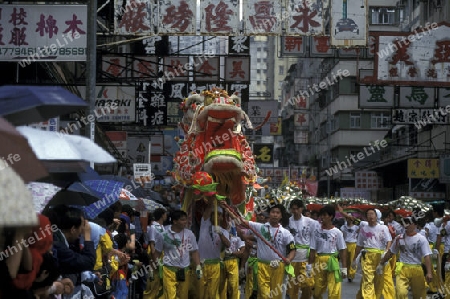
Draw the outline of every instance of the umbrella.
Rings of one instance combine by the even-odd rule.
[[[138,198],[131,193],[131,192],[126,189],[122,188],[119,198],[121,200],[130,200],[135,201],[133,200],[138,200]]]
[[[52,184],[48,183],[40,182],[31,182],[26,185],[30,191],[32,195],[35,211],[41,213],[45,207],[52,198],[57,192],[61,190],[61,188]]]
[[[1,209],[0,210],[0,227],[11,226],[33,226],[38,224],[36,213],[33,207],[33,202],[31,193],[27,188],[24,182],[16,172],[11,168],[7,166],[6,162],[0,159],[0,184],[1,191],[0,196]]]
[[[98,198],[83,192],[76,192],[64,189],[56,193],[51,200],[47,203],[47,207],[60,205],[65,204],[63,205],[80,206],[87,206],[94,203],[98,201]]]
[[[40,160],[79,161],[87,161],[102,164],[116,162],[115,158],[99,146],[89,139],[83,136],[62,134],[57,132],[45,131],[24,126],[17,127],[18,131],[26,137],[36,155]]]
[[[86,193],[98,198],[99,200],[83,208],[88,218],[93,219],[104,210],[108,207],[114,203],[119,200],[119,195],[121,194],[123,183],[111,180],[88,180],[81,182],[75,182],[66,189],[73,191]]]
[[[56,116],[65,115],[78,110],[86,108],[89,105],[83,100],[69,91],[59,86],[23,86],[16,85],[12,86],[4,86],[0,87],[0,115],[2,115],[8,120],[15,125],[21,125],[44,121]]]
[[[147,197],[146,190],[144,190],[140,184],[133,182],[127,178],[125,177],[114,175],[101,175],[101,178],[114,180],[125,183],[124,184],[124,188],[128,190],[134,195],[137,197]]]
[[[6,166],[11,166],[17,174],[19,174],[25,182],[29,182],[48,176],[48,174],[43,164],[38,159],[29,144],[26,138],[12,125],[4,119],[0,117],[0,156],[3,157]]]

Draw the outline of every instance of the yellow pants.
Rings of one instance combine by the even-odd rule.
[[[356,270],[351,267],[351,264],[354,258],[355,254],[356,247],[356,243],[346,243],[347,249],[347,262],[348,276],[347,278],[352,280],[355,278]]]
[[[163,269],[163,299],[188,299],[188,293],[190,282],[190,276],[185,269],[185,281],[181,282],[177,281],[175,271],[164,266]]]
[[[356,297],[358,299],[362,298],[367,299],[380,299],[383,291],[384,285],[384,275],[380,275],[376,274],[376,268],[379,264],[381,257],[381,253],[370,252],[366,252],[364,258],[361,258],[361,265],[362,273],[361,286]]]
[[[291,282],[288,286],[287,293],[292,299],[297,299],[300,289],[302,293],[301,299],[310,299],[312,295],[312,289],[314,286],[314,278],[306,278],[305,273],[306,273],[306,268],[307,262],[292,262],[294,269],[295,276],[297,279],[298,283]],[[302,274],[305,278],[300,280],[297,278]]]
[[[219,284],[221,275],[221,268],[220,263],[210,263],[212,264],[206,263],[202,268],[203,273],[203,277],[199,281],[199,288],[198,292],[200,296],[199,295],[199,299],[220,299],[219,288]]]
[[[395,277],[396,262],[397,262],[398,253],[394,255],[393,254],[390,260],[389,261],[390,266],[392,271],[391,275],[393,276],[391,277]]]
[[[258,261],[258,299],[282,299],[283,290],[283,286],[286,287],[283,283],[285,274],[284,263],[280,262],[277,268],[271,267],[268,263]]]
[[[232,259],[226,260],[225,259],[224,264],[225,271],[224,272],[224,284],[223,289],[220,295],[220,299],[235,298],[240,298],[239,281],[239,261],[236,257]]]
[[[384,268],[383,277],[384,283],[382,293],[383,299],[394,299],[395,297],[395,290],[394,281],[393,281],[391,264],[388,262]]]
[[[408,299],[408,288],[410,287],[414,299],[420,299],[426,298],[425,277],[421,265],[404,265],[399,272],[396,277],[396,299]]]
[[[335,282],[334,272],[330,272],[326,270],[322,270],[323,267],[319,266],[327,263],[330,256],[316,256],[316,262],[313,269],[314,271],[314,279],[315,285],[314,283],[313,299],[322,299],[322,293],[323,295],[328,288],[328,299],[341,299],[341,282]]]
[[[257,270],[255,274],[252,266],[248,266],[246,273],[246,277],[245,290],[245,298],[248,299],[250,298],[253,292],[253,291],[257,290],[257,281],[254,281],[254,276],[257,275]]]
[[[144,290],[143,295],[143,299],[155,299],[159,298],[158,295],[160,292],[162,286],[158,271],[159,270],[155,270],[154,275],[154,280],[152,281],[151,282],[148,278],[147,281],[146,290]]]

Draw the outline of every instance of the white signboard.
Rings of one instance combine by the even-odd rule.
[[[270,116],[268,122],[278,122],[278,101],[268,100],[253,100],[248,102],[248,106],[247,113],[253,125],[256,126],[263,122],[269,112]]]
[[[120,1],[116,0],[114,5],[115,9],[114,14],[114,30],[116,34],[120,34],[127,35],[125,34],[138,35],[150,35],[154,33],[152,25],[153,15],[155,11],[155,7],[152,1],[127,0],[124,8],[123,1]]]
[[[54,117],[56,118],[50,118],[49,120],[41,122],[31,124],[28,126],[35,128],[46,131],[52,131],[56,132],[60,131],[59,126],[59,117]]]
[[[444,107],[442,110],[438,109],[392,109],[392,125],[409,124],[415,124],[419,128],[423,127],[428,124],[447,124],[448,122],[449,116],[442,113],[442,111],[447,111]]]
[[[286,22],[288,25],[286,29],[287,35],[321,35],[325,33],[323,23],[324,15],[324,11],[322,3],[322,0],[315,0],[301,1],[289,0],[287,3],[287,18]]]
[[[98,122],[135,122],[136,115],[136,108],[135,110],[136,102],[135,87],[129,86],[96,86],[96,95],[94,116]],[[85,97],[85,87],[78,87],[83,98]]]
[[[400,87],[400,91],[399,108],[410,108],[414,107],[421,108],[434,108],[434,88],[428,88],[412,86],[413,87]]]
[[[281,32],[281,24],[282,18],[281,1],[253,0],[244,0],[243,11],[245,26],[245,35],[279,35]]]
[[[171,34],[180,35],[196,35],[196,1],[192,0],[173,0],[169,1],[159,0],[159,20],[158,33],[167,35]]]
[[[338,47],[367,46],[368,35],[367,14],[368,9],[367,0],[362,0],[357,2],[349,0],[331,0],[331,45]]]
[[[200,22],[200,30],[201,34],[220,35],[234,35],[239,33],[240,24],[239,17],[239,1],[227,0],[209,0],[205,1],[201,1],[200,4],[201,17]]]
[[[442,86],[443,82],[450,83],[450,61],[449,57],[450,45],[450,29],[447,23],[444,23],[439,26],[435,23],[431,24],[427,23],[422,30],[418,30],[408,33],[385,33],[377,35],[378,41],[378,55],[375,55],[376,77],[378,81],[391,82],[395,84],[430,86]]]
[[[0,5],[0,60],[15,61],[22,61],[21,65],[25,66],[35,61],[86,61],[87,5]]]
[[[149,163],[133,163],[133,170],[134,176],[145,176],[150,175],[151,171],[151,164]]]
[[[366,85],[360,85],[359,108],[392,108],[394,104],[394,86]]]

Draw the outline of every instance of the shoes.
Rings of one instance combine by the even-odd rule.
[[[352,282],[352,279],[348,278],[348,282]]]

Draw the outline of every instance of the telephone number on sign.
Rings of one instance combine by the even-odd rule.
[[[18,48],[4,47],[0,47],[0,55],[8,55],[23,56],[32,55],[36,54],[36,59],[38,56],[41,57],[68,55],[86,55],[86,47],[79,47],[65,48],[65,47],[54,49],[50,49],[49,47],[45,48],[38,48],[30,47],[26,48],[24,47]]]

